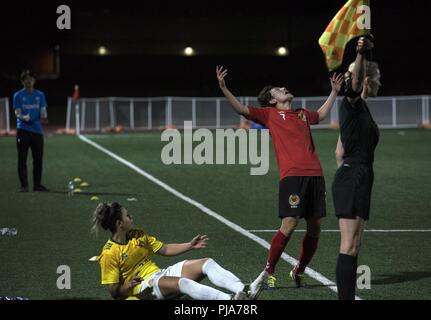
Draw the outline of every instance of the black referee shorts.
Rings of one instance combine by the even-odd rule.
[[[365,220],[369,219],[371,196],[372,188],[374,177],[372,166],[363,164],[343,164],[336,172],[332,186],[332,191],[336,217],[351,216],[358,216]]]
[[[324,176],[289,176],[281,179],[279,186],[279,218],[290,217],[326,217],[326,197]]]

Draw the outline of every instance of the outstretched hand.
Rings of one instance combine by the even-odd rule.
[[[227,74],[228,69],[223,69],[223,66],[216,66],[216,69],[217,79],[219,83],[220,88],[222,89],[226,87],[225,81],[224,79]]]
[[[193,238],[190,242],[191,249],[195,249],[206,248],[207,244],[207,242],[209,239],[207,235],[201,235],[199,234]]]
[[[330,83],[331,83],[332,90],[336,91],[338,93],[341,89],[344,79],[343,74],[338,74],[334,73],[330,79]]]

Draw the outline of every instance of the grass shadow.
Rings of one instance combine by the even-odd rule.
[[[371,280],[371,283],[375,285],[382,285],[400,283],[407,282],[416,281],[427,278],[431,278],[431,271],[421,271],[417,272],[413,271],[408,271],[397,274],[381,275],[377,276],[382,278],[380,278]]]

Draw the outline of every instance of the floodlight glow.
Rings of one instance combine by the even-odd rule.
[[[286,56],[288,53],[288,49],[286,47],[282,46],[280,47],[279,47],[277,51],[278,55],[282,56]]]
[[[190,56],[194,54],[194,49],[191,47],[186,47],[184,50],[184,54],[188,56]]]
[[[102,56],[107,55],[108,53],[107,49],[103,46],[100,46],[98,49],[98,54]]]

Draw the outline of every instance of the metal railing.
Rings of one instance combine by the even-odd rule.
[[[243,125],[246,120],[242,117],[237,115],[225,98],[217,97],[153,97],[149,98],[125,97],[82,98],[75,104],[69,96],[67,100],[66,129],[76,129],[86,132],[96,132],[118,127],[129,130],[144,130],[161,129],[171,127],[183,128],[184,121],[192,121],[193,128],[233,128]],[[382,128],[400,128],[417,127],[425,124],[429,126],[430,122],[430,95],[422,95],[418,96],[393,96],[369,98],[367,103],[375,121]],[[11,129],[11,110],[8,98],[0,98],[0,133],[8,133]],[[293,108],[301,107],[316,111],[328,97],[324,97],[298,97],[293,100]],[[334,127],[338,126],[338,114],[339,106],[343,97],[341,96],[336,99],[335,105],[329,116],[318,125],[313,127],[321,128]],[[238,97],[244,105],[258,105],[256,97]]]
[[[82,98],[75,104],[70,97],[68,103],[66,119],[66,130],[75,128],[77,122],[79,123],[81,131],[98,131],[104,128],[113,128],[119,126],[129,129],[144,130],[157,129],[174,126],[179,128],[183,127],[184,121],[192,121],[194,127],[219,128],[235,127],[239,125],[241,121],[241,117],[234,112],[226,99],[220,98],[196,98],[174,97],[136,98],[126,98],[109,97],[105,98]],[[79,119],[77,120],[75,110],[78,107]]]
[[[103,98],[81,98],[75,105],[69,97],[68,102],[66,122],[66,129],[75,128],[76,124],[75,108],[78,108],[79,120],[79,130],[84,131],[100,131],[107,128],[119,127],[131,130],[144,130],[159,129],[171,127],[183,128],[184,121],[192,121],[193,128],[224,128],[241,126],[245,119],[237,115],[225,98],[215,97],[156,97],[152,98],[120,97],[107,97]],[[369,108],[377,124],[383,128],[399,128],[416,127],[430,122],[430,102],[431,96],[424,95],[420,96],[399,96],[368,98],[368,104]],[[301,107],[316,111],[328,97],[298,97],[293,100],[293,108]],[[316,127],[321,128],[337,126],[339,106],[343,97],[339,96],[329,116]],[[238,97],[244,105],[258,105],[256,97]]]

